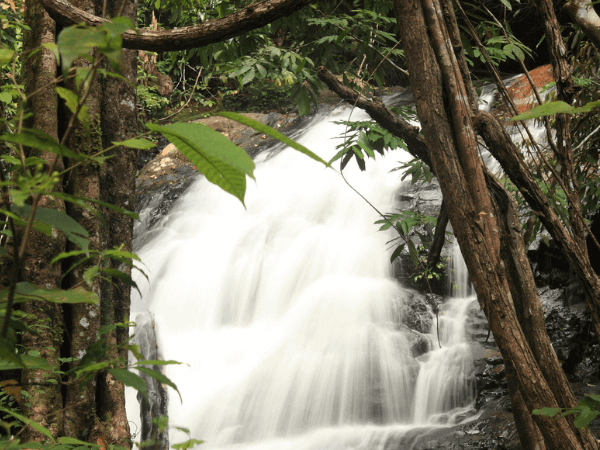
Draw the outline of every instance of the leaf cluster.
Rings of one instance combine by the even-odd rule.
[[[343,142],[335,147],[339,150],[329,162],[329,165],[341,158],[341,171],[345,168],[350,160],[354,157],[361,171],[366,169],[366,159],[370,158],[375,159],[376,153],[383,155],[386,150],[393,150],[399,148],[406,150],[406,145],[404,141],[391,133],[375,122],[369,121],[358,121],[354,122],[346,121],[334,122],[345,125],[346,129]]]
[[[589,428],[590,424],[600,413],[597,408],[600,406],[600,395],[596,394],[586,394],[578,403],[574,408],[552,408],[548,407],[534,410],[532,412],[533,415],[537,415],[555,418],[561,418],[570,415],[575,415],[574,424],[578,429]]]

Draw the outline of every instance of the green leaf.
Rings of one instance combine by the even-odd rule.
[[[172,447],[177,450],[186,450],[200,444],[204,443],[204,441],[195,439],[189,439],[189,440],[182,443],[177,444],[173,444]]]
[[[156,144],[146,139],[136,138],[132,138],[134,139],[130,139],[123,141],[117,142],[113,140],[112,144],[125,147],[139,149],[147,150],[156,147]]]
[[[404,250],[405,244],[401,244],[395,249],[390,258],[390,262],[394,262],[395,259],[399,257],[403,250]]]
[[[225,117],[250,127],[273,138],[306,155],[312,159],[319,162],[328,167],[332,166],[307,148],[280,132],[255,120],[234,112],[223,112],[225,111],[215,114],[217,115]]]
[[[83,57],[87,59],[91,59],[89,54],[93,48],[101,45],[104,38],[105,34],[102,30],[92,27],[88,27],[80,25],[73,25],[62,30],[58,37],[57,44],[61,55],[63,76],[67,77],[67,73],[77,57]]]
[[[4,92],[0,92],[0,102],[7,104],[8,104],[12,102],[12,95],[11,93],[7,91],[2,91]]]
[[[561,113],[572,114],[576,114],[589,112],[594,108],[600,106],[600,101],[592,102],[587,103],[584,107],[573,107],[562,101],[556,101],[554,102],[547,103],[535,107],[523,113],[512,118],[511,121],[525,120],[553,115]]]
[[[139,214],[119,207],[110,203],[99,200],[76,196],[64,193],[58,192],[53,192],[49,195],[68,201],[72,203],[86,208],[96,213],[94,209],[90,207],[87,203],[92,203],[108,208],[125,215],[135,220],[139,220]]]
[[[63,232],[67,239],[79,246],[82,250],[87,250],[89,245],[88,233],[86,229],[81,226],[77,221],[61,211],[48,208],[38,207],[35,212],[35,220],[46,223]],[[21,217],[27,219],[31,211],[31,205],[24,205],[20,206],[13,206],[13,211]]]
[[[81,123],[86,133],[89,134],[90,127],[89,112],[87,105],[82,105],[79,108],[79,97],[72,91],[62,87],[58,86],[55,88],[57,93],[64,100],[66,105],[73,114],[77,113],[77,118]]]
[[[253,171],[255,166],[253,161],[244,150],[234,144],[220,133],[201,123],[176,123],[163,126],[150,123],[145,124],[150,130],[161,133],[174,144],[183,155],[187,157],[208,180],[236,197],[244,204],[244,199],[246,187],[246,175],[254,179]]]
[[[61,444],[65,444],[78,445],[89,447],[91,445],[90,444],[77,439],[76,438],[63,436],[64,437],[59,437],[59,441]]]
[[[26,417],[16,412],[11,409],[5,408],[0,406],[0,411],[5,413],[14,417],[20,421],[30,426],[35,430],[42,434],[54,442],[54,438],[49,430],[41,425],[37,422]]]
[[[98,296],[93,292],[87,291],[82,287],[78,287],[70,290],[52,289],[43,288],[27,282],[18,282],[16,288],[16,296],[22,299],[36,299],[48,301],[55,303],[60,303],[73,304],[84,303],[98,305]],[[0,301],[6,301],[8,294],[8,289],[2,289],[0,292]]]
[[[40,131],[31,129],[23,129],[21,133],[6,134],[0,135],[0,140],[36,149],[61,155],[67,157],[81,159],[84,157],[74,152],[67,147],[59,143],[52,137]]]
[[[42,46],[51,51],[54,55],[58,64],[60,64],[60,53],[57,44],[53,42],[47,42],[42,44]]]
[[[94,279],[97,276],[99,269],[98,265],[87,268],[83,275],[83,279],[90,288],[92,287]]]
[[[165,384],[173,388],[178,394],[181,402],[182,402],[182,398],[180,393],[177,387],[170,379],[160,372],[146,367],[136,366],[136,369],[140,372],[145,374],[156,380],[161,384]]]
[[[0,338],[0,362],[1,360],[4,364],[5,360],[7,364],[11,364],[17,368],[24,368],[24,364],[20,356],[16,353],[15,344],[11,339],[5,338]]]
[[[563,408],[553,408],[545,407],[547,408],[536,409],[532,411],[533,416],[534,415],[539,415],[549,417],[554,417],[563,412]]]
[[[111,268],[101,268],[101,272],[120,281],[126,285],[134,288],[141,294],[141,292],[138,287],[136,282],[134,282],[131,276],[117,269]]]
[[[135,389],[145,397],[147,396],[147,387],[145,381],[138,375],[133,373],[126,369],[113,368],[106,370],[113,376],[127,386],[132,387]]]
[[[589,396],[585,396],[578,402],[577,407],[584,408],[592,409],[596,409],[599,405],[600,403],[598,402],[593,398]]]
[[[583,411],[577,415],[574,421],[575,426],[579,429],[589,427],[591,421],[595,419],[600,413],[599,411],[592,410]]]
[[[248,84],[248,83],[252,82],[255,77],[256,72],[254,68],[250,69],[252,70],[247,71],[242,79],[241,84],[244,85]]]
[[[0,359],[0,371],[7,370],[12,370],[24,368],[31,369],[47,370],[50,371],[55,369],[55,367],[51,366],[46,359],[39,356],[27,355],[20,355],[20,360],[18,364],[12,361],[9,361],[3,358]]]
[[[137,368],[138,365],[177,365],[182,364],[181,362],[172,360],[137,360],[136,363],[135,367]]]
[[[262,65],[261,64],[257,64],[256,67],[260,75],[263,79],[267,77],[267,72],[266,68]]]
[[[3,67],[11,62],[15,54],[15,51],[2,47],[0,49],[0,67]]]

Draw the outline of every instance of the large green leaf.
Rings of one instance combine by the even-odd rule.
[[[17,364],[14,360],[8,360],[4,358],[0,359],[0,371],[7,370],[11,370],[25,368],[29,369],[50,370],[56,369],[50,365],[46,359],[40,356],[20,355],[20,360]]]
[[[62,156],[80,159],[85,158],[71,150],[67,147],[59,143],[52,137],[38,130],[28,129],[24,129],[19,133],[4,134],[0,136],[0,140],[21,145],[43,151],[58,154]]]
[[[125,385],[131,387],[135,389],[145,397],[147,396],[147,389],[145,381],[138,375],[133,373],[126,369],[112,368],[114,369],[108,369],[108,372]]]
[[[181,402],[182,402],[182,398],[180,393],[177,387],[170,379],[160,372],[146,367],[136,366],[136,369],[140,372],[145,374],[156,380],[161,384],[165,384],[173,388],[178,394]]]
[[[559,414],[563,412],[563,408],[558,408],[544,407],[546,408],[534,409],[532,412],[533,415],[539,415],[549,417],[555,417]]]
[[[323,164],[328,167],[332,166],[314,153],[307,148],[280,132],[270,127],[255,120],[234,112],[220,112],[216,115],[222,116],[243,124],[282,142],[294,149]]]
[[[151,130],[160,133],[177,147],[179,151],[195,165],[198,171],[204,174],[208,180],[236,197],[244,204],[244,199],[246,187],[246,175],[254,179],[253,171],[255,166],[253,161],[244,150],[234,144],[221,134],[200,123],[176,123],[163,126],[150,123],[145,125]]]
[[[57,44],[61,55],[63,75],[66,77],[68,71],[76,58],[83,57],[87,59],[91,58],[89,54],[93,48],[101,45],[105,36],[105,32],[97,28],[87,27],[80,25],[73,25],[62,30],[57,39]]]
[[[98,296],[93,292],[87,291],[82,287],[78,287],[70,290],[52,289],[43,288],[27,282],[18,282],[16,288],[16,297],[20,299],[36,299],[48,301],[55,303],[75,304],[79,303],[98,304]],[[6,301],[8,294],[8,289],[0,289],[0,301]]]
[[[575,426],[579,429],[589,427],[591,421],[595,419],[600,413],[599,411],[584,410],[576,416],[574,422]]]
[[[88,209],[97,215],[97,212],[86,203],[91,203],[106,207],[115,211],[126,215],[131,218],[135,220],[139,220],[139,214],[119,207],[110,203],[105,202],[100,200],[83,197],[76,196],[60,192],[52,192],[50,195],[64,200],[80,206],[84,207]]]
[[[65,213],[58,210],[48,208],[38,207],[35,212],[35,220],[51,225],[64,233],[67,239],[79,246],[82,250],[87,250],[89,243],[88,234],[87,230],[80,225],[77,221],[69,216]],[[21,206],[13,206],[13,211],[21,217],[26,219],[31,212],[31,206],[25,204]]]
[[[517,121],[543,117],[561,113],[570,114],[576,114],[589,112],[596,107],[600,107],[600,101],[590,102],[581,107],[573,107],[562,101],[556,101],[543,104],[535,107],[527,111],[512,118],[511,121]]]

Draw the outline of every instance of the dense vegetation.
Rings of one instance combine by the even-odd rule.
[[[591,316],[600,332],[600,280],[591,268],[587,247],[600,196],[598,105],[599,57],[592,26],[564,14],[557,20],[548,1],[455,2],[426,0],[405,1],[290,2],[278,16],[263,20],[259,14],[284,0],[273,0],[260,5],[241,0],[223,2],[159,0],[136,5],[86,0],[77,4],[106,17],[127,16],[101,25],[85,15],[76,16],[96,26],[69,26],[75,20],[50,0],[2,1],[0,84],[3,231],[0,350],[3,378],[17,387],[2,399],[3,448],[131,446],[124,408],[123,384],[147,392],[145,383],[127,361],[127,351],[137,352],[128,339],[128,290],[135,287],[130,275],[136,257],[131,250],[131,229],[135,149],[149,149],[153,142],[134,133],[147,118],[159,119],[177,114],[183,107],[225,115],[254,126],[318,160],[314,154],[274,131],[224,110],[244,108],[270,109],[274,102],[307,115],[325,86],[368,112],[378,124],[361,123],[330,164],[340,159],[341,169],[353,159],[361,166],[377,153],[402,147],[418,158],[408,168],[413,179],[439,177],[450,222],[467,225],[456,231],[481,303],[504,356],[513,366],[514,378],[509,386],[522,443],[527,448],[598,449],[598,444],[585,428],[596,417],[599,398],[592,396],[577,405],[547,337],[524,249],[544,228],[557,241],[586,289]],[[479,78],[494,78],[503,93],[501,72],[526,70],[546,61],[552,63],[557,86],[550,103],[532,112],[558,133],[548,149],[531,145],[520,150],[503,134],[497,117],[477,112],[474,83]],[[147,134],[159,133],[171,140],[209,179],[244,202],[246,176],[253,177],[253,163],[241,150],[203,126],[187,124],[147,125]],[[391,214],[382,225],[396,228],[401,239],[396,256],[407,247],[422,277],[435,276],[436,254],[423,259],[408,236],[419,222],[412,214]],[[226,32],[211,41],[170,52],[152,53],[152,48],[168,49],[169,34],[133,32],[131,28],[202,30],[215,23]],[[386,87],[409,83],[415,93],[416,110],[388,110],[376,96]],[[477,135],[501,163],[507,176],[501,183],[484,170],[477,154]],[[224,20],[241,12],[266,26],[248,27],[242,34]],[[171,381],[149,366],[174,363],[142,360],[135,365],[137,371],[172,386]],[[424,127],[421,133],[405,121],[416,114]],[[545,417],[576,413],[576,423]],[[145,48],[138,65],[135,54],[122,48]],[[197,145],[200,136],[211,145]],[[59,28],[42,7],[60,22]],[[591,7],[573,0],[571,6]],[[134,40],[149,37],[143,46]],[[509,117],[514,115],[507,97]]]

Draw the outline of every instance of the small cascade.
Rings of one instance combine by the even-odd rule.
[[[474,289],[469,277],[469,273],[456,238],[450,246],[448,257],[449,262],[448,266],[450,295],[455,298],[465,298],[475,295]]]
[[[419,294],[405,290],[392,276],[386,244],[392,235],[377,231],[378,214],[344,183],[340,175],[289,149],[263,153],[257,158],[256,183],[249,182],[245,209],[237,200],[201,179],[193,185],[154,238],[138,251],[150,280],[137,279],[142,295],[133,299],[131,316],[138,321],[152,317],[162,358],[181,361],[187,364],[167,367],[167,374],[178,386],[184,402],[170,394],[170,426],[189,428],[193,437],[204,440],[203,448],[294,449],[363,449],[408,448],[427,430],[451,425],[464,417],[474,399],[473,366],[464,330],[465,310],[473,299],[457,298],[443,306],[438,322],[430,310],[432,329],[417,331],[406,326],[407,304]],[[382,211],[392,211],[400,177],[390,170],[407,157],[398,151],[368,163],[364,174],[351,164],[343,173],[351,184]],[[332,157],[345,128],[332,122],[349,117],[349,107],[316,119],[299,141],[325,159]],[[184,441],[188,437],[174,431],[171,443]],[[365,114],[353,111],[352,119],[365,120]],[[416,351],[415,338],[422,343]]]

